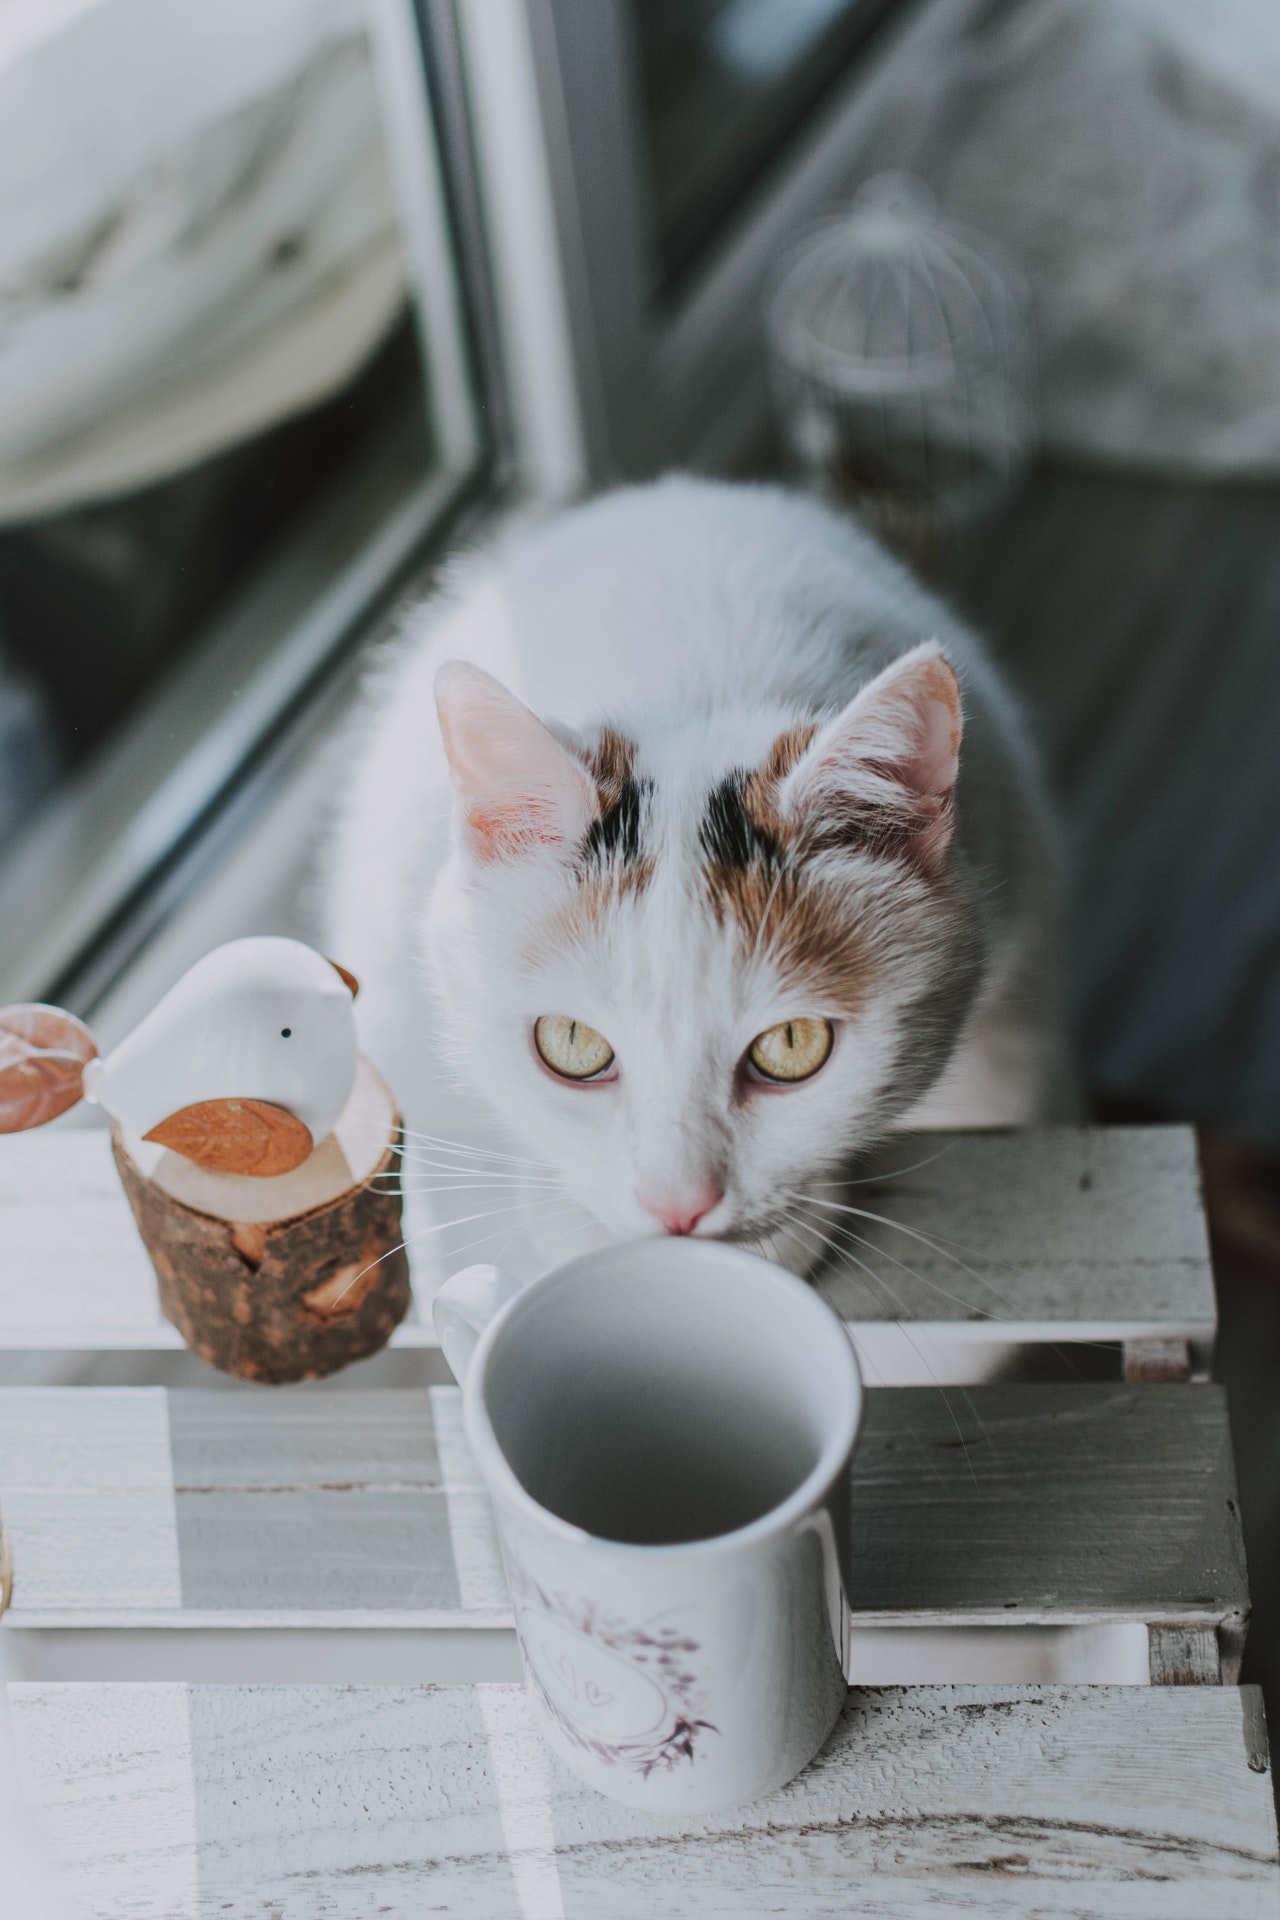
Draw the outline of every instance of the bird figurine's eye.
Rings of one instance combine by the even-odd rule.
[[[292,1029],[287,1027],[281,1030],[281,1037],[287,1039],[291,1037],[292,1033]]]
[[[773,1026],[753,1040],[748,1055],[751,1064],[762,1077],[773,1082],[792,1083],[808,1079],[823,1066],[830,1054],[834,1039],[831,1023],[822,1018],[802,1017]]]
[[[591,1080],[603,1074],[614,1061],[613,1050],[603,1036],[587,1024],[564,1015],[549,1015],[538,1018],[534,1027],[534,1042],[541,1059],[558,1076],[577,1081]]]

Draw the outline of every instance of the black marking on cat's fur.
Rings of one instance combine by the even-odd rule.
[[[770,865],[783,861],[784,851],[779,841],[752,818],[744,802],[744,788],[749,775],[743,770],[733,770],[710,793],[699,831],[700,844],[709,861],[719,867],[730,870],[745,870],[755,861]]]
[[[584,865],[633,864],[641,859],[642,829],[645,803],[653,788],[652,780],[627,777],[620,784],[615,798],[591,825],[582,844],[581,857]]]

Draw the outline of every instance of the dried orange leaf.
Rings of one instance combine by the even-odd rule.
[[[16,1132],[44,1125],[72,1107],[81,1099],[83,1066],[97,1055],[97,1047],[87,1027],[73,1015],[57,1008],[33,1002],[0,1008],[0,1132]]]
[[[210,1170],[261,1177],[274,1177],[293,1170],[308,1158],[315,1142],[304,1123],[281,1106],[253,1099],[217,1099],[189,1105],[165,1119],[144,1136],[146,1140],[166,1147]]]

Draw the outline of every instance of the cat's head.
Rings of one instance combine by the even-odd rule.
[[[962,707],[955,675],[938,648],[928,644],[897,660],[841,711],[817,721],[776,710],[672,716],[581,737],[542,722],[488,674],[454,661],[440,668],[436,693],[455,794],[455,846],[429,915],[431,953],[455,1061],[469,1082],[562,1176],[569,1193],[615,1234],[682,1232],[750,1239],[775,1226],[817,1176],[840,1169],[930,1085],[945,1061],[972,994],[977,967],[969,886],[953,840]]]

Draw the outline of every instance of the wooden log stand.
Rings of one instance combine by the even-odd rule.
[[[162,1310],[194,1353],[214,1367],[252,1382],[279,1383],[323,1376],[381,1349],[410,1306],[409,1265],[403,1246],[397,1146],[400,1123],[391,1093],[369,1062],[361,1058],[351,1099],[332,1132],[295,1171],[269,1179],[216,1173],[114,1124],[112,1134],[114,1160],[158,1281]]]

